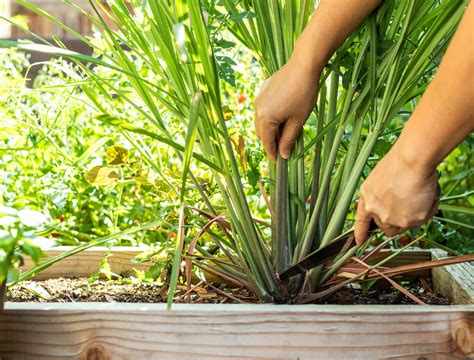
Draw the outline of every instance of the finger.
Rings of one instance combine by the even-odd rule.
[[[378,224],[379,227],[382,232],[389,237],[392,237],[402,233],[407,230],[408,230],[408,228],[404,228],[392,225],[386,224]]]
[[[360,246],[367,241],[371,219],[372,219],[371,215],[365,209],[365,204],[362,198],[360,198],[357,207],[356,219],[354,232],[356,244]]]
[[[435,199],[435,200],[428,215],[426,220],[432,219],[436,214],[438,211],[438,209],[440,201],[439,196]]]
[[[269,121],[265,121],[265,127],[260,129],[260,137],[263,146],[267,154],[271,160],[275,161],[277,153],[277,146],[276,139],[278,124],[274,122]]]
[[[409,229],[407,228],[398,226],[388,223],[382,221],[377,215],[373,214],[372,217],[375,222],[382,233],[383,232],[386,236],[391,237],[395,236]]]
[[[280,154],[284,159],[288,159],[290,156],[294,145],[301,131],[302,127],[302,122],[295,119],[290,119],[285,123],[278,145],[278,147]]]

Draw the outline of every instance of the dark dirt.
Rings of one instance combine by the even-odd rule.
[[[142,283],[137,284],[120,281],[99,280],[89,283],[88,278],[61,278],[42,281],[26,281],[9,289],[6,297],[7,301],[18,302],[111,302],[159,303],[166,301],[166,291],[161,284]],[[400,292],[380,282],[367,291],[357,288],[349,287],[341,289],[324,301],[325,304],[384,304],[388,305],[395,304],[415,304],[415,302]],[[259,301],[249,293],[240,289],[231,289],[224,285],[198,284],[189,292],[191,302],[196,303],[255,303]],[[422,279],[411,283],[404,284],[405,288],[425,303],[433,305],[450,305],[449,299],[433,293],[429,279]],[[187,302],[187,290],[186,286],[179,286],[176,293],[175,302]]]
[[[360,289],[347,287],[340,290],[330,296],[324,303],[327,304],[338,304],[342,305],[357,304],[361,304],[410,305],[417,303],[399,291],[394,289],[385,282],[381,282],[367,291]],[[431,279],[421,279],[413,282],[404,284],[404,288],[408,290],[420,300],[429,305],[451,305],[452,303],[445,297],[434,293],[431,283]]]

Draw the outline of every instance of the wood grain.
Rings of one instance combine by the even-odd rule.
[[[164,304],[100,304],[86,303],[64,304],[27,304],[7,303],[5,312],[0,313],[0,356],[2,360],[33,359],[211,359],[372,359],[380,358],[401,359],[464,359],[474,354],[469,336],[473,333],[474,311],[473,306],[349,306],[315,305],[288,306],[284,305],[175,305],[171,311],[166,311]]]
[[[436,268],[432,269],[432,279],[435,291],[445,295],[456,304],[474,304],[474,266],[468,263],[464,263]],[[432,250],[433,259],[441,259],[447,257],[446,251],[438,250]]]
[[[431,260],[431,251],[427,250],[407,249],[401,254],[388,261],[383,266],[391,267],[395,267]],[[431,272],[429,268],[424,270],[419,270],[404,274],[404,277],[410,279],[426,278],[431,276]],[[380,254],[383,258],[393,254],[393,250],[382,250]]]
[[[78,277],[89,276],[95,273],[99,270],[100,263],[107,254],[108,249],[104,247],[93,247],[75,255],[65,259],[53,265],[34,277],[35,280],[41,280],[64,277]],[[111,251],[111,255],[108,260],[112,272],[121,275],[134,275],[134,269],[146,271],[153,263],[134,263],[130,260],[147,249],[146,248],[134,247],[114,247]],[[73,248],[65,246],[46,250],[44,252],[48,258],[54,257]],[[30,258],[25,258],[25,263],[21,270],[25,271],[35,266]]]
[[[107,249],[103,247],[94,247],[66,259],[50,267],[33,278],[37,280],[42,280],[63,277],[74,277],[89,276],[98,271],[99,267],[101,261],[107,253]],[[153,263],[133,263],[129,261],[147,248],[131,247],[114,247],[111,251],[112,256],[108,259],[112,272],[121,275],[127,275],[134,274],[134,269],[141,270],[147,270]],[[423,261],[430,260],[431,256],[431,252],[424,250],[409,250],[387,262],[385,266],[398,266]],[[58,255],[73,248],[68,246],[63,246],[50,249],[44,251],[48,258]],[[410,274],[411,277],[430,277],[430,270],[422,270]],[[20,269],[23,271],[30,269],[34,265],[30,258],[25,258],[25,265]],[[384,257],[390,255],[392,251],[382,251],[380,255]],[[214,276],[213,280],[218,280]]]

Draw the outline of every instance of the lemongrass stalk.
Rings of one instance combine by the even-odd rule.
[[[324,246],[337,235],[338,231],[345,220],[348,207],[358,184],[362,172],[377,140],[380,133],[380,129],[375,129],[367,138],[354,165],[353,169],[338,203],[337,204],[335,209],[329,222],[323,239],[320,246]]]
[[[287,190],[286,192],[288,200],[289,211],[287,220],[288,224],[288,232],[289,236],[288,241],[291,245],[294,241],[296,236],[296,228],[298,208],[298,204],[296,199],[299,193],[298,190],[298,164],[290,158],[287,162],[287,166],[285,171],[287,172],[288,184]],[[295,148],[294,153],[298,147],[299,136],[294,146]],[[277,185],[278,193],[280,193],[283,188],[278,187],[278,183]],[[277,169],[279,165],[277,161]]]
[[[306,218],[306,192],[305,173],[305,169],[304,156],[296,160],[297,168],[296,170],[297,174],[297,193],[296,195],[298,200],[297,203],[297,213],[296,232],[295,236],[292,240],[291,248],[293,252],[299,239],[303,236]],[[297,141],[295,148],[298,153],[304,150],[304,137],[302,133]]]
[[[276,186],[278,190],[275,195],[276,199],[275,201],[276,205],[275,212],[276,216],[274,245],[275,251],[275,271],[278,273],[282,272],[287,269],[291,261],[290,238],[290,232],[289,227],[291,223],[289,220],[290,219],[290,212],[288,180],[288,160],[284,159],[278,154],[277,163]]]
[[[363,127],[364,117],[363,115],[361,116],[355,116],[352,129],[352,133],[348,150],[344,158],[343,170],[340,184],[338,185],[340,193],[345,189],[348,181],[349,175],[357,158],[360,141]],[[332,207],[335,203],[329,203],[329,206]],[[365,115],[364,111],[361,112]],[[340,197],[338,195],[337,199]],[[335,201],[338,202],[338,200]]]
[[[327,198],[332,171],[335,163],[340,142],[344,133],[345,128],[344,124],[340,124],[335,135],[336,140],[333,144],[328,164],[325,170],[319,193],[316,201],[314,210],[309,218],[305,233],[303,238],[299,244],[298,251],[298,259],[305,257],[310,251],[313,245],[320,214]]]
[[[328,108],[328,117],[327,124],[331,123],[335,121],[337,109],[337,104],[339,81],[339,76],[336,71],[331,72],[329,89]],[[321,165],[321,169],[319,172],[318,179],[321,175],[321,170],[326,168],[328,163],[330,152],[330,147],[334,140],[335,130],[330,130],[326,136],[322,144]],[[327,212],[327,206],[323,206],[320,217],[321,219],[321,223],[326,224]],[[309,216],[312,215],[317,197],[315,197],[314,201],[314,205],[312,205]],[[321,188],[321,184],[318,185],[318,190],[322,189]],[[319,197],[319,191],[317,195]]]
[[[368,42],[366,41],[356,62],[351,83],[349,87],[348,93],[346,98],[341,117],[343,120],[338,127],[326,167],[321,185],[321,189],[316,202],[314,210],[310,218],[301,247],[299,250],[299,258],[302,258],[310,252],[318,223],[318,219],[327,197],[332,173],[336,160],[339,147],[342,141],[342,137],[345,131],[346,118],[350,108],[351,102],[355,92],[355,88],[356,80],[360,71],[361,63],[366,50]]]
[[[337,197],[339,193],[343,187],[340,185],[342,181],[343,171],[345,167],[345,162],[348,160],[344,157],[336,170],[331,186],[329,193],[329,197],[325,208],[326,212],[325,214],[321,216],[320,227],[323,235],[325,233],[329,219],[333,216],[334,208],[337,203]],[[324,237],[321,235],[320,240]]]
[[[322,139],[316,143],[314,151],[314,156],[312,172],[312,180],[310,196],[311,197],[310,208],[310,215],[314,209],[319,189],[320,176],[322,164],[322,149],[323,139]],[[319,95],[319,110],[317,122],[317,134],[319,134],[323,128],[326,112],[326,87],[324,84],[321,88]]]
[[[358,246],[354,246],[346,251],[344,254],[335,260],[335,262],[332,267],[325,272],[324,273],[319,281],[319,283],[323,283],[328,279],[342,266],[353,256],[358,249]]]

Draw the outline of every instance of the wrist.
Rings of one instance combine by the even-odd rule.
[[[303,36],[296,42],[295,47],[289,62],[293,64],[309,74],[313,76],[319,76],[323,70],[327,62],[327,58],[321,50],[314,47],[310,45],[308,47],[308,42],[304,40]]]
[[[429,148],[424,145],[422,141],[415,141],[402,133],[402,134],[393,147],[390,152],[393,152],[398,162],[410,173],[426,178],[430,177],[436,170],[438,163],[429,152]]]

